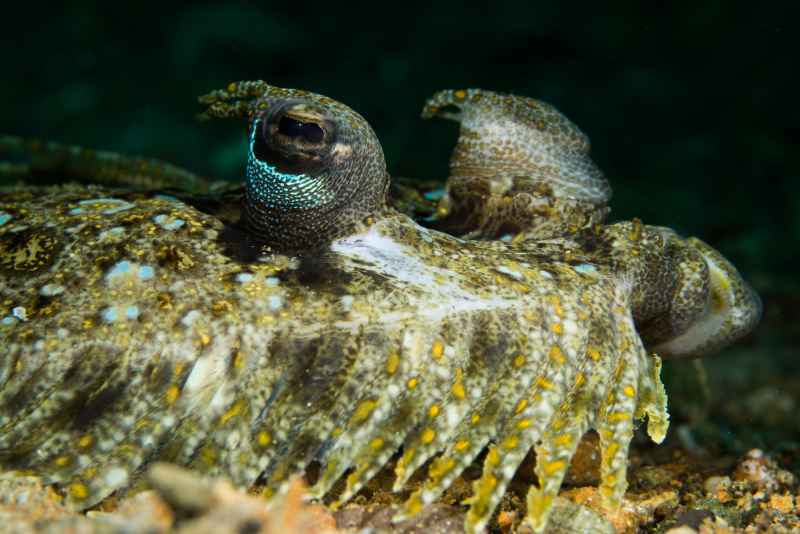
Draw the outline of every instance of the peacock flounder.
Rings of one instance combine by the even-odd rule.
[[[248,487],[258,482],[272,488],[315,461],[322,467],[312,495],[324,498],[342,477],[347,484],[336,500],[346,502],[397,453],[395,491],[429,460],[426,482],[410,496],[398,517],[409,517],[433,501],[488,447],[466,519],[468,531],[482,531],[526,453],[535,448],[537,484],[527,494],[528,521],[541,532],[581,436],[590,429],[598,431],[602,454],[600,491],[610,509],[618,506],[626,488],[627,453],[636,419],[647,417],[648,434],[662,441],[668,424],[665,393],[659,379],[660,357],[696,356],[713,351],[752,330],[760,314],[760,301],[729,262],[705,243],[636,221],[604,225],[611,189],[589,157],[588,139],[553,107],[531,99],[477,90],[440,92],[429,101],[423,115],[458,119],[462,128],[438,216],[427,228],[389,206],[389,181],[380,144],[366,120],[341,103],[313,93],[276,88],[261,82],[240,82],[201,98],[210,117],[246,117],[249,122],[248,160],[243,193],[195,196],[75,184],[9,187],[0,196],[0,458],[3,468],[36,473],[64,492],[67,504],[81,510],[118,490],[135,486],[145,465],[157,459],[179,463]],[[28,153],[27,175],[48,169],[130,186],[185,182],[192,175],[174,167],[49,145],[29,145],[7,136],[0,147]]]

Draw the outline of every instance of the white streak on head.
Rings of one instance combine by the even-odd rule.
[[[374,224],[367,231],[335,241],[331,246],[331,250],[341,256],[358,260],[359,268],[367,268],[379,273],[383,276],[397,281],[400,285],[420,288],[429,298],[429,304],[420,309],[425,318],[435,320],[440,319],[448,314],[512,306],[514,302],[500,298],[486,298],[465,289],[453,272],[433,266],[424,262],[417,252],[381,233],[378,224]]]

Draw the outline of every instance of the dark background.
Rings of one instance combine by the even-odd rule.
[[[310,89],[350,104],[372,123],[383,143],[390,170],[396,175],[444,179],[456,131],[454,123],[423,122],[418,116],[425,98],[442,88],[479,87],[533,96],[553,103],[592,137],[594,156],[615,189],[612,218],[641,217],[646,223],[668,226],[711,242],[734,262],[764,297],[766,313],[762,328],[742,344],[707,364],[712,399],[696,410],[689,400],[698,391],[698,369],[687,364],[668,368],[674,419],[698,427],[709,417],[734,448],[800,443],[800,409],[797,259],[800,237],[800,154],[796,149],[800,120],[796,56],[798,11],[793,2],[711,1],[684,3],[617,2],[615,12],[600,3],[538,2],[502,3],[470,8],[451,2],[386,11],[378,2],[351,8],[340,3],[198,2],[182,9],[171,4],[82,2],[63,7],[29,3],[4,12],[0,54],[2,69],[0,131],[167,159],[205,175],[237,179],[243,164],[243,125],[230,123],[197,124],[195,97],[235,80],[263,79],[275,85]],[[788,420],[764,420],[783,401]]]

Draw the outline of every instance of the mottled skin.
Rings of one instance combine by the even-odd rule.
[[[424,118],[441,117],[460,122],[460,137],[451,157],[447,191],[439,206],[439,214],[445,218],[436,225],[444,229],[470,237],[494,238],[510,233],[541,239],[571,233],[592,224],[603,222],[608,212],[607,203],[611,196],[610,186],[589,156],[589,138],[553,107],[537,100],[479,90],[441,91],[428,100],[422,114]]]
[[[759,300],[725,259],[705,244],[637,221],[602,225],[610,189],[589,158],[587,138],[553,108],[532,100],[475,90],[442,92],[429,101],[425,114],[445,113],[464,122],[440,223],[452,234],[425,228],[387,206],[388,177],[378,141],[365,120],[344,105],[313,93],[275,88],[261,82],[242,82],[204,97],[209,116],[246,116],[250,126],[250,146],[241,221],[230,217],[238,203],[149,193],[73,185],[13,188],[0,195],[0,457],[3,467],[34,472],[64,491],[69,506],[86,509],[120,488],[135,486],[144,466],[155,459],[176,462],[248,487],[261,480],[271,489],[315,460],[323,466],[313,494],[323,498],[343,476],[347,485],[337,502],[347,501],[398,451],[396,490],[429,459],[428,481],[409,498],[400,516],[410,516],[432,501],[488,446],[482,478],[476,482],[465,525],[471,531],[482,531],[527,451],[536,449],[538,483],[528,494],[528,519],[537,531],[544,530],[551,506],[581,435],[596,428],[602,448],[601,491],[609,508],[617,507],[626,489],[627,452],[635,420],[647,416],[649,436],[660,442],[667,428],[666,396],[659,379],[660,356],[695,356],[727,344],[752,329],[759,317]],[[183,174],[161,171],[160,180],[184,183]],[[88,170],[107,167],[76,152]],[[21,148],[15,138],[4,138],[0,146]]]

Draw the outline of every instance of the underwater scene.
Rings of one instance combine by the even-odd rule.
[[[800,278],[800,167],[796,59],[791,51],[800,11],[793,3],[711,2],[662,5],[581,3],[501,2],[472,7],[446,3],[388,6],[236,1],[173,4],[75,2],[58,6],[18,5],[3,34],[0,134],[0,532],[163,533],[778,533],[800,532]]]

